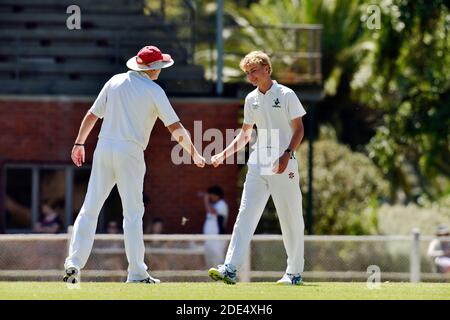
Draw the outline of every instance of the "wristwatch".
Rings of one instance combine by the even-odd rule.
[[[285,150],[285,152],[287,152],[290,156],[292,159],[293,155],[294,155],[292,150],[288,148],[288,149]]]

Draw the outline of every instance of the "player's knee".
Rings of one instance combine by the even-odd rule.
[[[137,221],[142,221],[143,216],[145,211],[143,206],[136,206],[138,207],[130,208],[124,208],[123,214],[125,222],[134,223]]]
[[[92,206],[84,204],[80,210],[77,218],[80,217],[84,217],[88,219],[97,219],[101,208],[99,208],[96,206]]]

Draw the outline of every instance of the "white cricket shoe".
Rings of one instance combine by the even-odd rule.
[[[127,280],[127,283],[138,283],[155,284],[159,284],[161,281],[158,279],[151,276],[148,277],[148,278],[140,280]]]
[[[285,273],[283,277],[279,280],[278,279],[277,284],[284,285],[301,285],[303,284],[303,280],[300,274],[295,274]]]
[[[208,272],[208,276],[215,281],[221,280],[222,281],[226,284],[232,285],[236,284],[237,280],[237,272],[235,267],[229,264],[224,264],[226,265],[220,265],[216,268],[210,268]]]

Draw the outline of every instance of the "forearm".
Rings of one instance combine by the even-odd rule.
[[[80,127],[75,143],[84,144],[89,134],[92,130],[95,124],[98,119],[99,118],[90,112],[88,112],[83,119],[81,124]]]
[[[248,132],[244,132],[244,130],[241,130],[239,134],[236,137],[230,144],[231,145],[227,146],[223,152],[225,158],[226,158],[243,149],[247,144],[250,141],[251,133],[249,134]]]
[[[297,149],[300,145],[303,139],[304,135],[304,131],[303,127],[302,127],[295,130],[291,139],[290,143],[288,147],[291,150],[297,150]]]
[[[186,129],[180,124],[176,126],[176,127],[171,133],[176,142],[179,143],[191,156],[198,155],[198,152],[193,144],[191,139]]]

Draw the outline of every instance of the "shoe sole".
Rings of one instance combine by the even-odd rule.
[[[158,279],[153,279],[151,280],[149,281],[151,282],[147,282],[144,280],[128,281],[126,281],[126,283],[141,284],[159,284],[161,281]]]
[[[208,273],[209,276],[212,280],[217,281],[221,280],[222,281],[226,284],[230,285],[234,285],[237,283],[226,277],[223,277],[221,273],[216,269],[213,268],[209,270]]]
[[[297,283],[295,284],[287,282],[276,282],[277,285],[282,286],[299,286],[303,285],[303,282]]]
[[[66,282],[74,284],[78,282],[77,275],[78,275],[78,271],[77,269],[73,267],[69,267],[69,268],[65,270],[66,273],[63,278],[63,282]]]

